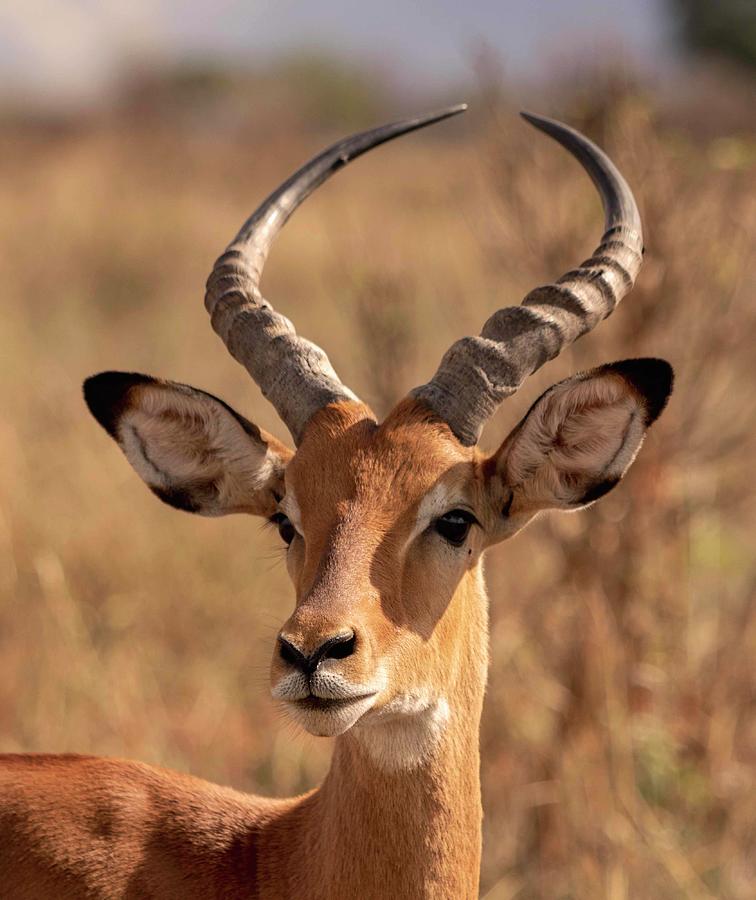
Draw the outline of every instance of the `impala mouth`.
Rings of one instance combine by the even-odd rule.
[[[331,737],[344,733],[365,715],[373,706],[377,696],[377,691],[348,698],[326,698],[312,695],[294,700],[284,700],[287,711],[293,720],[307,731],[316,736],[326,736]]]
[[[379,695],[386,685],[386,675],[383,668],[379,668],[370,680],[356,683],[350,681],[333,666],[326,665],[334,661],[329,660],[310,675],[297,671],[291,671],[283,675],[272,687],[271,692],[274,699],[282,701],[287,714],[298,724],[311,734],[319,736],[333,736],[344,733],[374,707]]]
[[[347,708],[356,703],[362,702],[377,695],[374,692],[349,698],[327,698],[314,695],[292,702],[298,707],[309,711],[320,712],[332,712]]]

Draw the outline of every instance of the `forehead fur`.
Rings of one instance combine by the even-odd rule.
[[[434,419],[426,408],[410,397],[398,405],[382,424],[378,425],[363,405],[348,403],[334,404],[320,411],[310,422],[305,436],[287,472],[287,488],[295,492],[298,503],[306,517],[305,507],[324,505],[331,507],[354,501],[370,501],[376,515],[381,508],[406,509],[420,501],[424,495],[441,481],[448,484],[468,479],[477,460],[477,450],[463,446],[453,435],[447,425]]]

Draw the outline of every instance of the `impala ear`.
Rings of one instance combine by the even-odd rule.
[[[501,507],[503,537],[519,529],[537,512],[546,509],[576,510],[593,503],[617,485],[635,458],[648,428],[662,412],[672,389],[673,371],[666,361],[655,359],[638,359],[612,363],[568,379],[553,386],[543,394],[504,442],[495,456],[495,498]]]
[[[85,380],[84,394],[87,405],[96,419],[116,441],[132,466],[153,492],[163,501],[179,509],[208,516],[216,516],[240,512],[266,516],[272,515],[283,492],[283,472],[293,453],[276,439],[245,419],[216,397],[195,388],[134,373],[105,372]]]

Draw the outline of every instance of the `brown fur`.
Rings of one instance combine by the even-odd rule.
[[[354,653],[329,661],[328,676],[350,686],[376,685],[368,710],[346,725],[324,714],[305,713],[310,731],[337,734],[331,769],[320,789],[291,800],[265,800],[140,763],[72,756],[7,756],[0,759],[0,867],[3,897],[21,900],[80,898],[303,898],[476,898],[481,842],[478,734],[487,667],[487,604],[481,570],[481,553],[490,545],[510,535],[546,505],[563,505],[561,478],[571,468],[599,470],[619,457],[625,419],[644,404],[634,388],[610,372],[558,386],[550,400],[548,392],[492,459],[464,446],[417,401],[405,399],[380,427],[363,404],[335,403],[313,415],[296,455],[265,438],[276,464],[256,450],[271,483],[260,484],[245,464],[238,469],[252,492],[280,490],[280,470],[287,461],[281,510],[299,529],[288,551],[287,563],[296,594],[296,608],[281,632],[306,654],[347,628],[356,634]],[[225,454],[247,437],[213,407],[205,429],[190,408],[186,416],[203,466],[220,433],[234,435],[221,446]],[[468,509],[477,519],[462,547],[453,547],[435,531],[434,521],[454,507]],[[156,430],[143,403],[138,410],[144,440],[154,432],[164,448],[168,427],[181,439],[182,416],[166,418],[162,385]],[[297,673],[274,651],[271,675],[274,688]],[[225,494],[236,498],[240,483],[230,483]],[[136,422],[136,410],[126,408],[119,414]],[[627,465],[638,446],[622,449]],[[186,453],[180,459],[185,481]]]

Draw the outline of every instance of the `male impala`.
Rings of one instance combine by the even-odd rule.
[[[461,111],[463,106],[355,135],[331,147],[292,176],[249,218],[210,274],[205,302],[213,325],[234,357],[246,367],[292,433],[294,451],[206,392],[144,375],[106,372],[88,379],[84,393],[90,409],[152,491],[172,506],[211,517],[243,511],[275,521],[288,548],[287,565],[296,593],[296,607],[276,638],[271,673],[272,693],[311,734],[337,736],[331,769],[320,789],[286,801],[258,798],[140,763],[75,756],[7,755],[0,766],[0,892],[4,898],[449,898],[476,898],[481,847],[478,727],[487,670],[487,602],[481,567],[483,550],[514,534],[543,509],[582,509],[614,487],[626,471],[671,391],[672,371],[665,361],[649,359],[618,361],[562,381],[543,394],[495,453],[487,458],[475,447],[484,423],[527,376],[610,313],[632,286],[642,260],[640,217],[629,188],[610,160],[583,136],[559,122],[525,115],[580,160],[600,192],[605,210],[605,235],[593,256],[554,283],[529,293],[521,305],[494,312],[478,337],[465,337],[449,348],[431,381],[411,391],[379,425],[370,409],[341,383],[322,350],[296,335],[291,323],[262,298],[257,285],[273,238],[300,203],[338,168],[376,145]]]

